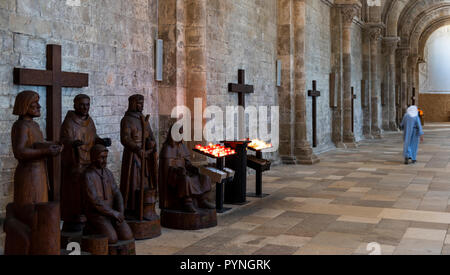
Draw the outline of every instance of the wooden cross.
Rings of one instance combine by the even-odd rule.
[[[61,45],[47,45],[47,49],[46,53],[47,61],[46,70],[38,70],[18,68],[14,68],[14,84],[18,85],[37,86],[47,86],[46,102],[47,110],[46,127],[47,139],[54,142],[59,142],[60,138],[60,130],[62,118],[62,87],[82,88],[88,86],[88,74],[66,72],[62,72]],[[59,201],[60,197],[61,165],[61,156],[53,157],[49,162],[48,171],[50,184],[51,188],[50,192],[51,198],[55,201]]]
[[[245,109],[245,95],[248,94],[254,93],[254,86],[252,85],[246,85],[245,82],[245,70],[238,70],[238,84],[229,83],[228,86],[228,91],[231,93],[238,93],[238,106],[244,107],[242,108]],[[245,114],[242,109],[239,112],[239,139],[240,139],[244,138],[243,134],[245,131],[245,127],[244,123],[245,119]]]
[[[416,105],[416,91],[414,87],[412,89],[412,95],[411,99],[412,101],[412,105]]]
[[[356,98],[357,100],[357,97],[355,93],[354,92],[354,87],[351,87],[352,101],[352,131],[354,134],[354,112],[355,108],[354,107],[354,102]]]
[[[321,96],[321,92],[319,91],[317,91],[316,82],[314,79],[312,86],[313,84],[313,89],[308,91],[308,96],[312,97],[312,102],[313,126],[313,145],[314,149],[318,145],[317,138],[317,97],[319,97]]]

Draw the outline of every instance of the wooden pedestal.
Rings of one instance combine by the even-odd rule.
[[[61,255],[65,256],[72,255],[70,254],[74,251],[69,251],[65,249],[61,249]],[[88,256],[93,255],[87,252],[84,252],[82,251],[80,255],[83,256]]]
[[[128,241],[119,241],[119,242],[115,244],[109,245],[109,255],[136,255],[135,246],[135,240],[130,240]]]
[[[149,221],[127,220],[127,222],[133,232],[134,236],[136,240],[142,240],[155,238],[160,236],[161,234],[161,228],[160,219],[155,219],[157,220]]]
[[[82,232],[63,232],[61,235],[61,255],[69,255],[72,251],[66,250],[68,244],[72,242],[79,243],[81,248],[81,255],[135,255],[135,240],[125,241],[120,241],[116,244],[109,245],[107,236],[101,235],[82,235]],[[158,221],[158,227],[159,225],[159,219]]]
[[[196,213],[190,213],[178,211],[170,210],[161,210],[161,225],[167,228],[181,230],[196,230],[214,227],[217,226],[217,217],[216,210],[199,209]]]
[[[81,247],[82,251],[85,251],[93,255],[108,255],[108,239],[106,236],[102,235],[89,235],[87,236],[83,236],[81,242]]]
[[[62,231],[61,234],[61,249],[66,249],[68,244],[72,242],[75,242],[81,244],[81,240],[83,235],[82,232],[83,231],[75,232],[68,232]]]

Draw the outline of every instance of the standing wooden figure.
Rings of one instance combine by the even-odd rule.
[[[141,95],[134,95],[129,98],[129,108],[121,122],[121,142],[124,147],[122,162],[121,178],[120,189],[123,196],[125,207],[125,214],[129,224],[133,230],[136,239],[149,239],[160,235],[160,220],[155,208],[156,202],[158,175],[158,158],[156,142],[151,128],[149,122],[149,116],[145,117],[142,113],[144,106],[144,97]]]
[[[59,155],[63,149],[62,145],[44,141],[43,135],[38,124],[32,120],[41,115],[40,111],[39,96],[35,91],[23,91],[16,97],[13,114],[20,117],[13,125],[11,135],[14,156],[19,162],[14,175],[14,202],[8,205],[4,229],[6,233],[5,254],[30,254],[35,255],[39,254],[52,255],[60,254],[60,234],[59,225],[60,215],[58,203],[49,203],[49,189],[46,159]]]
[[[111,146],[111,140],[108,138],[103,139],[98,136],[94,122],[89,114],[90,106],[90,97],[81,93],[74,98],[74,110],[67,113],[61,128],[61,141],[64,145],[64,149],[62,155],[62,164],[63,162],[61,189],[61,216],[64,221],[63,231],[68,232],[74,232],[81,231],[85,221],[85,217],[81,210],[82,202],[82,192],[80,184],[82,175],[85,169],[91,164],[90,151],[96,143],[106,146]]]

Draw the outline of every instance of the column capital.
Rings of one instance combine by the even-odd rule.
[[[423,57],[419,57],[417,63],[419,64],[426,63],[425,59]]]
[[[407,57],[410,55],[410,51],[411,51],[409,47],[398,47],[397,50],[397,52],[402,58]]]
[[[385,27],[386,26],[382,23],[366,23],[364,26],[364,27],[369,33],[371,41],[381,41],[382,37],[383,39],[382,32]]]
[[[353,21],[354,17],[359,15],[360,14],[361,6],[353,3],[354,4],[339,4],[337,5],[341,10],[342,17],[345,24],[351,24]]]
[[[398,47],[398,43],[400,42],[400,38],[398,37],[383,37],[382,41],[383,45],[383,49],[386,55],[394,55],[396,50]]]

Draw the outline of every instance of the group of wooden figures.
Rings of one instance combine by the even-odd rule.
[[[14,177],[14,202],[8,205],[4,228],[6,234],[5,247],[5,254],[61,254],[68,242],[81,242],[81,250],[93,254],[134,254],[134,240],[154,238],[161,234],[161,224],[166,227],[178,229],[198,229],[212,227],[217,225],[215,206],[207,198],[211,188],[211,178],[202,174],[190,161],[190,152],[182,141],[173,141],[170,129],[158,157],[156,141],[149,123],[149,116],[143,116],[144,100],[143,95],[134,95],[129,98],[129,107],[120,123],[120,141],[124,148],[121,171],[120,188],[115,182],[112,172],[107,168],[108,148],[111,144],[111,139],[98,137],[93,119],[89,116],[90,98],[82,94],[74,97],[74,110],[68,112],[61,127],[60,143],[45,141],[39,126],[33,119],[40,116],[39,94],[32,91],[23,91],[16,97],[13,114],[19,117],[13,126],[11,134],[13,153],[18,162]],[[60,201],[49,201],[49,183],[47,167],[47,160],[58,155],[62,158],[61,195]],[[155,210],[158,196],[161,219]],[[62,233],[59,227],[63,220]]]

